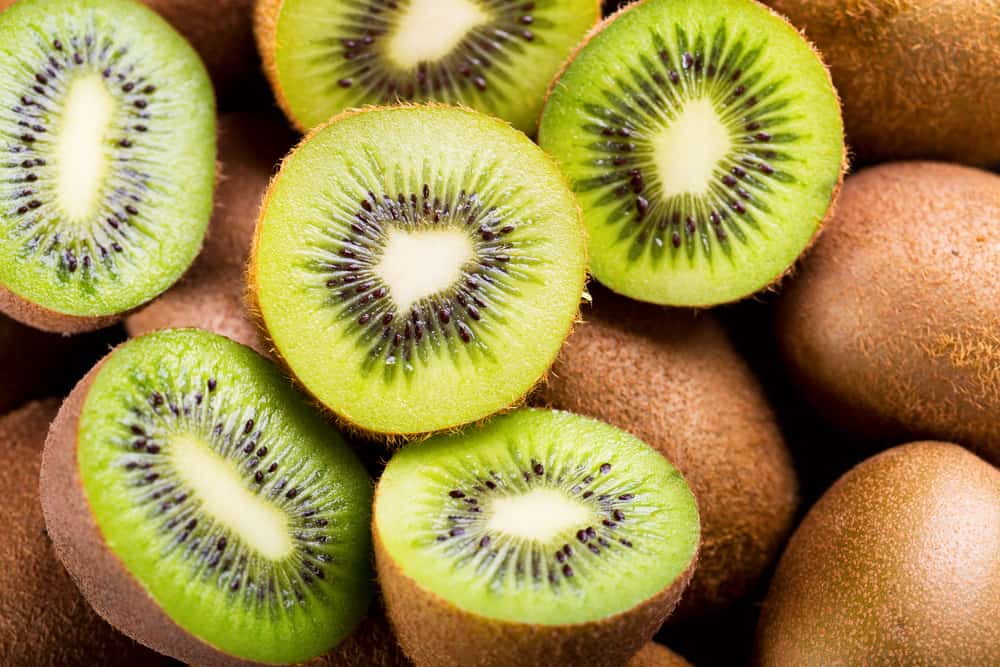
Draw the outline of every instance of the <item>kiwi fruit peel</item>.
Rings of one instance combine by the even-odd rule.
[[[548,83],[570,51],[600,17],[600,0],[539,0],[525,3],[508,0],[407,0],[399,3],[380,0],[257,0],[254,27],[265,70],[279,103],[295,126],[305,131],[352,107],[407,101],[432,101],[462,105],[504,118],[526,133],[534,133]]]
[[[61,409],[47,440],[41,474],[42,507],[57,554],[96,611],[123,632],[163,654],[205,666],[253,663],[276,664],[301,662],[323,654],[349,635],[365,614],[371,595],[369,516],[372,490],[369,476],[341,438],[289,384],[274,365],[251,350],[215,334],[191,329],[167,331],[140,337],[118,347],[81,381]]]
[[[858,465],[834,484],[808,513],[784,552],[764,604],[757,637],[756,664],[764,666],[839,665],[915,665],[944,664],[991,665],[1000,663],[1000,640],[995,623],[1000,614],[1000,530],[1000,471],[957,445],[922,441],[891,449]]]
[[[628,663],[628,667],[691,667],[691,663],[681,656],[662,645],[653,642],[649,642]]]
[[[705,307],[741,299],[778,281],[818,233],[839,187],[846,162],[839,103],[828,72],[815,51],[786,21],[753,0],[647,0],[630,5],[611,17],[584,42],[553,83],[540,123],[539,144],[559,160],[581,202],[590,238],[591,271],[598,281],[629,298],[666,305]]]
[[[1000,279],[996,269],[1000,261],[1000,176],[973,168],[937,163],[915,162],[888,164],[863,170],[848,179],[836,213],[825,233],[778,301],[777,333],[787,366],[819,412],[846,430],[881,443],[923,438],[953,441],[973,449],[995,464],[1000,464],[1000,432],[997,428],[1000,400]]]
[[[524,135],[498,120],[470,110],[438,105],[415,105],[347,112],[309,136],[285,161],[268,191],[257,226],[248,283],[260,319],[275,349],[301,384],[347,426],[369,433],[393,436],[433,432],[482,419],[519,401],[546,372],[574,321],[583,292],[586,270],[585,236],[577,203],[555,164]]]
[[[67,334],[103,327],[162,292],[182,275],[199,251],[210,214],[215,172],[215,125],[213,92],[203,64],[187,42],[153,11],[131,0],[22,0],[0,14],[0,155],[0,311],[35,327]]]
[[[797,480],[791,457],[774,414],[765,397],[764,390],[735,349],[715,316],[634,303],[601,289],[593,289],[593,305],[583,309],[583,320],[569,337],[548,378],[531,398],[532,403],[568,410],[600,419],[634,434],[662,454],[683,473],[697,499],[703,528],[698,567],[670,622],[708,615],[726,608],[753,592],[778,554],[793,526],[797,503]]]
[[[491,665],[561,664],[596,665],[623,664],[649,640],[677,602],[696,560],[700,525],[694,497],[678,470],[648,445],[608,424],[566,412],[520,409],[456,434],[442,435],[404,447],[391,458],[377,486],[373,524],[378,574],[390,620],[404,649],[417,665],[464,664]]]

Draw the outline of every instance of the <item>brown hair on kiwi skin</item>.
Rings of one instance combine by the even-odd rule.
[[[1000,39],[1000,0],[965,0],[958,2],[927,0],[767,0],[771,6],[788,17],[821,47],[832,69],[833,77],[843,96],[847,134],[854,150],[866,162],[920,158],[928,158],[982,165],[1000,162],[1000,81],[996,69]]]
[[[723,609],[751,592],[775,558],[791,529],[798,500],[798,486],[789,451],[762,388],[713,315],[634,303],[600,288],[593,289],[594,307],[584,310],[584,320],[567,340],[549,378],[530,400],[534,404],[559,408],[598,418],[634,434],[663,454],[683,473],[697,499],[702,523],[702,540],[698,568],[671,621],[684,620]]]
[[[762,667],[812,665],[1000,665],[1000,560],[1000,471],[953,443],[921,442],[893,448],[859,464],[835,483],[808,513],[784,552],[765,601],[757,635],[755,663]]]
[[[46,400],[29,404],[0,418],[0,485],[4,490],[4,501],[0,506],[0,523],[5,529],[0,545],[0,664],[11,666],[58,667],[92,664],[98,656],[108,664],[166,665],[168,661],[120,634],[93,612],[63,567],[55,557],[45,530],[37,486],[42,448],[49,426],[59,407],[58,400]]]
[[[691,667],[691,663],[681,656],[662,645],[654,642],[649,642],[629,662],[627,667]]]
[[[997,465],[1000,461],[1000,311],[1000,176],[976,169],[938,163],[916,162],[883,165],[862,171],[848,179],[836,218],[778,302],[776,329],[786,364],[817,410],[844,429],[881,442],[925,438],[955,441],[975,450]]]
[[[180,282],[152,303],[126,319],[126,328],[131,337],[167,328],[195,327],[224,335],[264,354],[268,352],[245,305],[243,278],[250,251],[260,202],[280,159],[295,141],[282,118],[274,113],[234,113],[220,116],[219,154],[221,163],[221,174],[215,196],[214,211],[202,252],[192,267]]]

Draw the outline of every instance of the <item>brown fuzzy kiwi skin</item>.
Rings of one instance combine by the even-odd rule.
[[[686,659],[667,648],[654,642],[650,642],[643,647],[628,663],[627,667],[693,667]]]
[[[955,444],[920,442],[893,448],[859,464],[835,483],[808,513],[784,552],[765,601],[757,635],[755,663],[763,667],[818,665],[1000,665],[1000,560],[1000,471]]]
[[[70,577],[55,557],[45,531],[37,484],[42,448],[49,426],[59,407],[58,400],[33,402],[0,418],[0,486],[5,489],[3,502],[0,506],[0,520],[4,533],[0,545],[0,664],[10,667],[69,667],[92,664],[98,656],[106,664],[139,665],[166,665],[168,661],[118,633],[91,610]]]
[[[865,163],[918,158],[945,160],[983,166],[1000,162],[1000,78],[995,70],[1000,42],[1000,0],[964,0],[956,3],[937,0],[767,0],[771,6],[788,17],[820,45],[831,67],[835,81],[843,95],[848,138]]]
[[[274,190],[274,184],[299,149],[328,127],[353,116],[369,112],[396,111],[425,108],[439,108],[457,110],[490,120],[508,129],[513,128],[507,121],[494,117],[488,117],[468,107],[442,104],[434,102],[418,103],[407,103],[401,102],[392,106],[367,106],[348,110],[332,118],[308,132],[283,160],[278,171],[264,195],[257,218],[245,280],[246,290],[244,298],[246,307],[257,327],[259,335],[268,355],[282,366],[291,380],[302,393],[309,398],[314,406],[328,416],[340,430],[354,439],[376,443],[395,448],[409,442],[425,439],[437,434],[457,432],[471,424],[459,423],[432,432],[416,433],[388,433],[372,431],[335,413],[315,396],[308,387],[299,381],[269,335],[258,299],[257,260],[264,218],[267,213]],[[509,406],[472,423],[481,424],[493,416],[514,410],[524,405],[537,386],[544,382],[546,373],[540,378]],[[556,172],[567,189],[573,190],[552,157],[545,154],[556,168]],[[581,234],[585,237],[587,233],[582,220],[582,210],[577,202],[576,212]],[[584,276],[581,299],[586,302],[590,298],[586,288],[589,274]],[[580,317],[578,312],[562,338],[568,338]]]
[[[585,320],[567,340],[547,382],[540,386],[531,404],[563,409],[594,417],[626,430],[658,450],[683,473],[697,499],[702,523],[702,541],[698,567],[671,621],[700,617],[722,609],[751,593],[770,564],[774,561],[791,530],[798,501],[798,485],[790,454],[763,390],[713,315],[665,308],[631,302],[602,288],[594,291],[594,307],[584,311]]]
[[[77,316],[51,310],[28,300],[12,292],[0,284],[0,313],[33,328],[52,333],[72,335],[99,330],[112,326],[121,320],[125,314],[93,317]]]
[[[908,439],[942,439],[968,446],[995,464],[1000,464],[1000,299],[1000,176],[976,169],[938,163],[916,162],[887,164],[862,171],[848,179],[836,219],[778,302],[776,326],[783,357],[796,380],[821,414],[844,429],[876,441],[897,442]]]
[[[278,162],[295,140],[281,118],[276,113],[231,113],[219,118],[219,152],[222,173],[215,195],[214,212],[202,252],[184,278],[161,297],[126,319],[125,326],[130,336],[136,336],[167,328],[193,327],[216,332],[263,353],[267,351],[245,306],[243,278],[253,236],[259,204]]]
[[[385,601],[388,616],[400,645],[417,667],[435,667],[439,665],[478,665],[482,667],[520,667],[524,665],[573,665],[577,667],[603,667],[626,664],[652,637],[675,607],[695,568],[699,556],[695,553],[687,567],[670,586],[628,610],[601,620],[571,625],[544,625],[522,624],[487,618],[459,608],[422,586],[403,572],[387,551],[374,520],[372,529],[378,578]],[[376,507],[380,492],[376,489]]]

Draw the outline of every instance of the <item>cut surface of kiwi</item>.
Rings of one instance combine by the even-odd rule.
[[[431,655],[475,664],[498,664],[495,655],[507,655],[511,664],[529,664],[547,651],[561,660],[595,651],[583,664],[613,664],[612,655],[624,662],[648,640],[680,595],[665,594],[685,579],[699,546],[699,519],[694,497],[680,473],[660,454],[636,438],[605,423],[565,412],[524,409],[492,419],[484,426],[406,446],[389,461],[376,492],[374,524],[378,569],[390,616],[405,650],[420,664]],[[593,648],[607,633],[614,637],[605,647]]]
[[[263,323],[278,353],[311,394],[353,427],[380,434],[412,434],[435,431],[481,419],[520,400],[549,368],[577,313],[585,278],[585,238],[577,204],[555,164],[525,136],[496,119],[468,110],[442,106],[411,106],[350,112],[313,134],[286,160],[270,188],[257,227],[249,281]]]
[[[121,630],[160,652],[187,661],[211,665],[239,659],[265,663],[294,663],[321,655],[351,633],[366,611],[371,595],[369,516],[372,491],[370,478],[341,438],[288,383],[275,366],[249,349],[215,334],[194,330],[173,330],[140,337],[116,349],[81,382],[61,410],[46,446],[41,486],[47,525],[59,556],[96,610]]]
[[[32,326],[65,332],[94,328],[160,294],[181,276],[199,251],[211,210],[215,170],[215,129],[213,92],[202,62],[184,39],[153,11],[130,0],[22,0],[0,15],[0,293],[0,309]]]
[[[273,89],[289,117],[302,129],[309,129],[348,108],[404,100],[458,103],[505,118],[524,132],[534,132],[547,85],[572,48],[600,18],[599,0],[345,0],[259,0],[256,13],[257,40]]]
[[[778,280],[814,238],[826,216],[843,175],[845,152],[839,103],[827,71],[816,52],[786,21],[752,0],[644,0],[609,18],[578,52],[553,85],[541,119],[539,142],[559,160],[581,200],[590,237],[591,271],[598,280],[615,291],[635,299],[669,305],[708,306],[740,299]]]

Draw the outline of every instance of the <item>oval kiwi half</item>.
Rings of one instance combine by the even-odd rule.
[[[403,447],[390,461],[377,487],[373,526],[378,572],[390,619],[404,648],[417,664],[534,665],[623,665],[655,632],[676,603],[692,572],[699,541],[699,518],[694,496],[678,471],[660,454],[634,437],[607,424],[566,412],[524,409],[492,419],[485,426]]]
[[[211,211],[215,172],[215,120],[213,91],[204,67],[190,45],[153,11],[131,0],[22,0],[0,15],[0,310],[38,328],[69,333],[106,326],[126,312],[162,293],[185,272],[200,248]]]
[[[552,86],[538,132],[540,144],[560,161],[581,201],[590,235],[591,271],[601,283],[630,298],[667,305],[709,306],[740,299],[777,281],[809,244],[820,228],[842,179],[845,157],[840,106],[828,73],[816,52],[787,21],[752,0],[648,0],[632,4],[611,18],[578,51]]]
[[[476,421],[521,400],[551,365],[577,314],[586,274],[585,238],[577,204],[555,164],[524,135],[499,120],[468,110],[442,106],[407,106],[346,113],[310,136],[288,157],[266,195],[251,256],[250,289],[274,347],[306,389],[349,425],[377,434],[414,434],[435,431]]]
[[[348,636],[364,615],[372,594],[369,523],[372,490],[370,478],[343,440],[288,383],[275,366],[249,349],[215,334],[194,330],[173,330],[140,337],[116,349],[81,381],[59,412],[46,444],[41,473],[42,506],[56,552],[93,607],[118,629],[159,652],[200,665],[301,662],[322,654]]]

